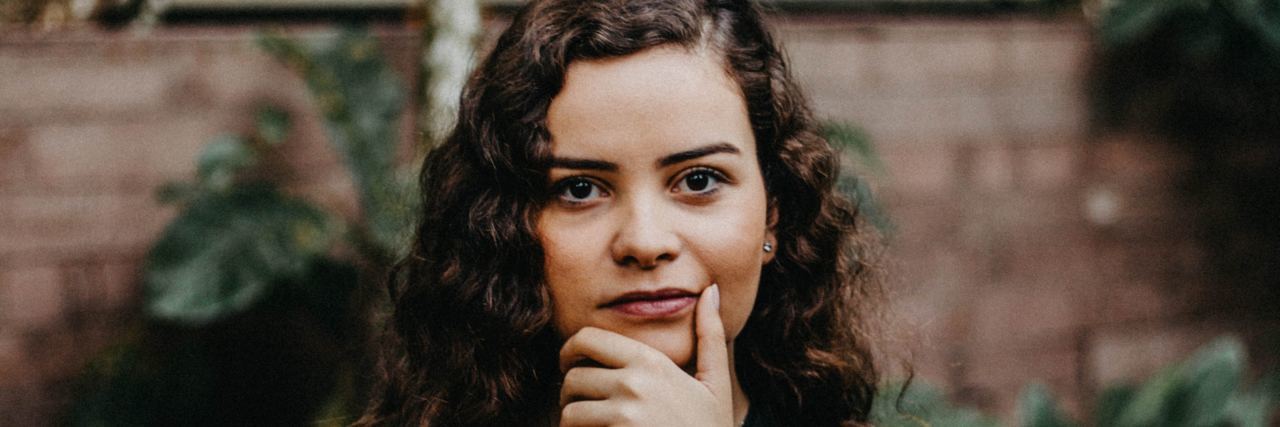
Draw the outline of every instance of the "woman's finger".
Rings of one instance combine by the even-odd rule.
[[[568,339],[561,349],[559,359],[561,372],[566,372],[583,360],[590,360],[608,368],[623,368],[640,362],[664,360],[669,361],[666,357],[652,348],[640,342],[617,333],[593,327],[584,327]]]
[[[616,424],[619,418],[617,407],[613,402],[597,400],[571,402],[560,410],[560,427],[567,427],[608,426]]]
[[[696,378],[707,386],[720,401],[731,399],[731,379],[729,369],[727,342],[720,314],[720,295],[717,283],[704,290],[698,301],[696,309],[695,328],[697,337]]]
[[[615,392],[618,387],[620,371],[614,369],[590,367],[576,367],[569,370],[565,375],[560,394],[560,408],[576,401],[593,400],[603,400],[608,398]]]

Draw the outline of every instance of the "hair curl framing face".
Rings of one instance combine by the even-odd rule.
[[[551,321],[551,301],[543,279],[543,253],[535,233],[538,210],[545,203],[550,142],[546,124],[547,106],[562,87],[566,70],[573,61],[623,56],[660,45],[680,46],[700,54],[715,55],[741,90],[747,105],[771,209],[776,215],[776,258],[763,268],[757,301],[748,322],[734,342],[737,377],[753,405],[795,425],[820,426],[862,423],[868,417],[878,378],[872,348],[874,315],[881,301],[878,282],[868,277],[866,234],[857,228],[857,210],[833,188],[839,172],[837,152],[822,138],[756,6],[742,0],[535,0],[520,13],[464,88],[457,127],[447,140],[428,154],[421,175],[423,207],[410,254],[395,267],[389,289],[393,312],[388,322],[379,381],[361,425],[526,425],[548,417],[556,407],[559,376],[555,358],[561,341]]]

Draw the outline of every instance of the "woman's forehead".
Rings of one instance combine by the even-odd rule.
[[[736,85],[711,58],[680,48],[659,47],[623,57],[573,63],[566,74],[564,87],[552,102],[548,110],[547,125],[552,138],[552,152],[558,156],[614,156],[659,155],[668,151],[677,151],[711,143],[727,143],[735,145],[743,152],[754,152],[754,143],[746,105]]]

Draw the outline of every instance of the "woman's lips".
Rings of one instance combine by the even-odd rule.
[[[633,292],[625,294],[604,305],[604,307],[629,316],[650,319],[656,319],[674,316],[683,312],[697,302],[698,295],[687,291],[676,289],[663,289],[658,291],[640,292]]]

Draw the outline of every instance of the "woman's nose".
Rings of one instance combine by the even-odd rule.
[[[618,265],[626,267],[636,267],[647,270],[657,268],[659,264],[674,261],[679,255],[681,248],[681,242],[675,230],[677,224],[660,202],[649,199],[633,199],[624,204],[622,211],[618,213],[616,232],[611,247],[613,258]]]

